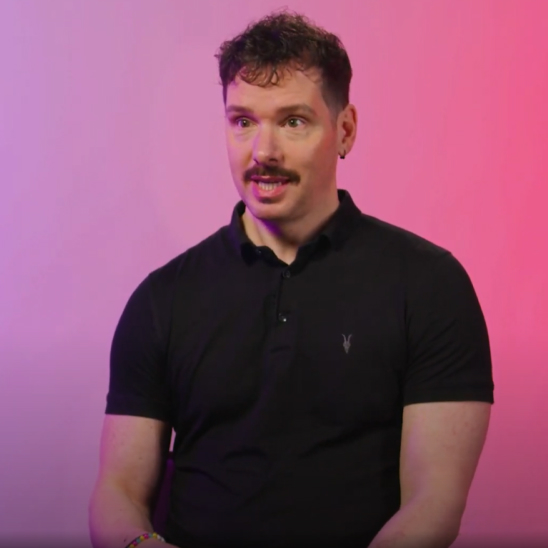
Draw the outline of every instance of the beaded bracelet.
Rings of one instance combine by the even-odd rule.
[[[164,538],[162,536],[155,532],[151,533],[144,533],[136,538],[125,547],[128,548],[135,548],[137,545],[145,540],[153,538],[161,541],[162,542],[166,542]]]

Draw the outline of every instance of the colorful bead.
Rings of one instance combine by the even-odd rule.
[[[126,548],[134,548],[140,543],[147,539],[154,538],[163,542],[165,542],[165,539],[157,533],[153,532],[154,533],[145,533],[141,535],[128,544]]]

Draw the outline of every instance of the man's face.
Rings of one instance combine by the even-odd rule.
[[[238,78],[226,88],[226,131],[228,155],[232,175],[239,194],[246,206],[246,210],[258,219],[280,225],[304,219],[321,210],[327,199],[333,202],[336,186],[335,175],[338,149],[337,136],[337,126],[321,92],[321,82],[317,71],[302,72],[297,70],[287,70],[277,84],[265,87],[249,84]]]

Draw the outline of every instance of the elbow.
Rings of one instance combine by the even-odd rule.
[[[460,501],[443,499],[438,496],[430,496],[426,497],[418,497],[408,502],[407,509],[412,520],[416,524],[418,531],[418,536],[425,539],[424,546],[441,547],[449,547],[455,542],[459,535],[465,506]]]
[[[148,507],[135,501],[127,492],[118,485],[108,482],[101,482],[96,485],[88,504],[88,526],[91,545],[95,548],[109,548],[127,545],[128,541],[137,536],[144,530],[149,530],[151,526],[150,519],[150,512]]]
[[[456,524],[451,524],[445,528],[443,533],[445,542],[447,547],[451,546],[457,539],[459,535],[460,529],[460,521]]]

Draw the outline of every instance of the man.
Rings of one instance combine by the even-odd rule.
[[[340,40],[299,16],[281,12],[249,26],[243,34],[222,45],[218,56],[226,110],[226,136],[231,173],[240,196],[230,224],[151,274],[136,288],[122,315],[112,343],[110,384],[102,440],[100,473],[90,505],[90,526],[94,547],[124,548],[136,537],[148,547],[165,546],[161,539],[137,537],[153,532],[150,515],[169,446],[172,427],[175,431],[173,481],[166,541],[181,548],[234,547],[440,548],[449,546],[457,536],[468,493],[486,435],[493,393],[489,342],[482,313],[468,275],[451,253],[413,234],[361,213],[347,192],[336,187],[336,162],[351,152],[356,135],[356,108],[347,101],[352,68]]]

